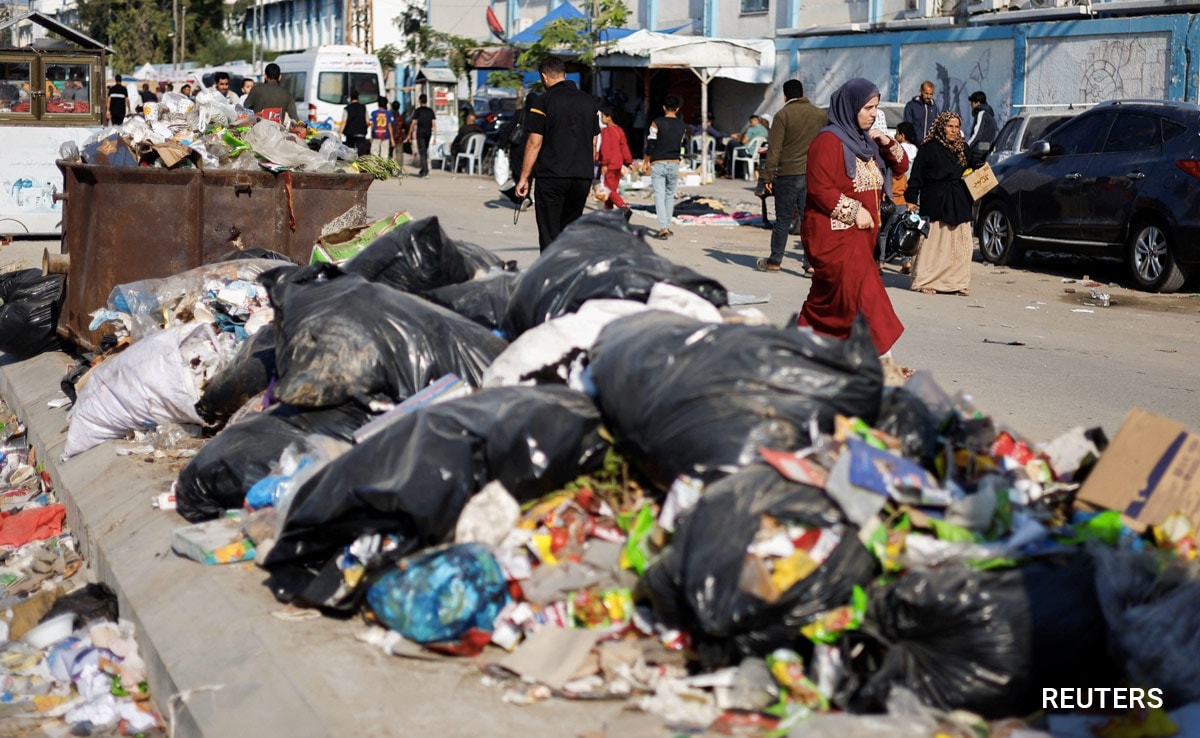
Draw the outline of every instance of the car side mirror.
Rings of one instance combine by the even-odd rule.
[[[1051,146],[1049,142],[1044,140],[1037,140],[1029,148],[1029,154],[1032,158],[1041,159],[1051,154]]]

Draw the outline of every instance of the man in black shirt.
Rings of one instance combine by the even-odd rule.
[[[350,102],[345,108],[342,123],[342,130],[346,146],[353,148],[361,156],[370,153],[370,143],[367,136],[369,126],[366,106],[360,103],[360,93],[353,89],[350,93]]]
[[[107,109],[108,117],[112,125],[120,125],[123,123],[127,110],[126,106],[128,91],[122,83],[122,79],[120,75],[114,75],[114,84],[108,89]]]
[[[408,141],[415,141],[416,150],[413,152],[417,159],[416,164],[419,170],[419,177],[429,177],[429,160],[428,151],[431,139],[436,131],[436,114],[427,106],[428,98],[423,94],[418,97],[419,105],[412,115],[412,121],[409,128]]]
[[[644,168],[650,170],[656,206],[656,212],[659,228],[654,237],[663,241],[673,234],[669,227],[673,216],[674,202],[685,130],[683,123],[677,116],[683,101],[676,95],[667,95],[663,105],[664,115],[656,119],[651,125],[647,135]]]
[[[597,138],[600,132],[598,116],[598,101],[566,79],[565,66],[561,58],[550,56],[540,63],[539,72],[546,91],[525,118],[525,129],[528,135],[516,191],[518,197],[524,197],[529,193],[531,175],[538,181],[535,208],[540,248],[543,252],[565,227],[582,215],[591,187]]]

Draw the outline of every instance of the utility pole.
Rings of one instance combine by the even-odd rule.
[[[178,0],[173,0],[172,19],[172,31],[171,35],[172,49],[172,65],[173,71],[178,70],[178,23],[179,13]]]
[[[182,19],[180,37],[180,67],[186,67],[186,21],[187,7],[185,3],[182,8]]]

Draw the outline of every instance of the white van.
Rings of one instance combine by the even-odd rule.
[[[375,105],[383,88],[383,72],[378,58],[356,47],[343,45],[326,45],[300,53],[279,55],[274,61],[280,68],[282,75],[282,85],[291,92],[296,102],[298,114],[314,127],[335,130],[340,124],[351,90],[359,91],[359,101],[370,109]]]

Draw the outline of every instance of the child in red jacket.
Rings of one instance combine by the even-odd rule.
[[[602,174],[604,184],[610,193],[605,205],[605,209],[620,208],[628,221],[633,211],[619,194],[619,185],[624,169],[632,164],[632,157],[624,131],[613,121],[614,108],[610,105],[603,105],[600,110],[603,127],[601,131],[599,152],[597,158]]]

